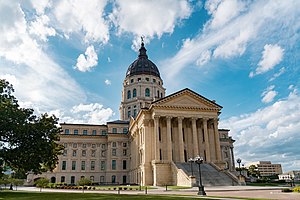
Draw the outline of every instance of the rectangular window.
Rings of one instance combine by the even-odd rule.
[[[91,153],[91,157],[95,157],[96,151],[97,150],[92,150]]]
[[[105,150],[102,150],[101,152],[101,156],[104,157],[105,157]]]
[[[126,156],[127,154],[127,149],[123,149],[123,156]]]
[[[86,144],[82,144],[82,148],[86,148]]]
[[[156,79],[153,79],[153,83],[157,82],[156,81]]]
[[[127,143],[125,141],[123,144],[123,147],[127,147]]]
[[[112,156],[116,156],[116,149],[112,149]]]
[[[94,176],[90,176],[90,181],[94,182],[92,181],[94,181]]]
[[[61,183],[64,183],[65,181],[65,176],[61,176]]]
[[[74,131],[74,135],[78,135],[78,130],[76,128]]]
[[[72,154],[74,158],[75,157],[77,156],[77,151],[75,150],[74,149]]]
[[[137,114],[137,110],[135,108],[133,111],[133,117],[135,118]]]
[[[116,142],[113,142],[112,145],[112,147],[116,147]]]
[[[67,156],[67,150],[64,150],[63,152],[63,156]]]
[[[76,170],[76,161],[72,161],[72,170]]]
[[[85,170],[85,161],[81,161],[81,170]]]
[[[62,170],[66,170],[66,165],[67,165],[66,161],[62,161]]]
[[[104,145],[103,143],[101,146],[102,149],[105,149],[106,147],[105,143]]]
[[[123,133],[126,134],[128,133],[128,129],[127,128],[123,128]]]
[[[73,148],[77,148],[77,143],[73,143]]]
[[[128,113],[128,117],[129,119],[131,115],[131,111],[129,109]]]
[[[70,133],[69,129],[65,129],[65,134],[70,134]]]
[[[82,156],[85,157],[86,155],[86,150],[82,150]]]
[[[104,176],[100,176],[100,183],[104,183],[105,181]]]
[[[95,161],[91,161],[91,170],[95,170]]]
[[[75,184],[75,176],[71,176],[71,184]]]
[[[112,131],[112,133],[116,134],[117,132],[117,128],[113,128]]]
[[[101,161],[101,165],[100,168],[101,170],[105,170],[105,161]]]
[[[125,160],[123,160],[123,170],[126,170],[127,166],[127,161]]]
[[[102,130],[101,133],[101,135],[107,135],[107,134],[106,130]]]
[[[116,160],[112,160],[112,170],[116,170]]]
[[[92,148],[96,148],[96,144],[92,144]]]
[[[161,130],[159,126],[159,141],[161,141]]]
[[[87,130],[83,130],[83,135],[87,135],[88,133],[88,131]]]
[[[149,81],[149,78],[148,77],[144,78],[147,80],[145,81]]]
[[[96,135],[97,133],[96,129],[95,131],[94,129],[92,132],[92,135]]]
[[[64,143],[64,148],[67,148],[68,146],[68,144],[66,143]]]

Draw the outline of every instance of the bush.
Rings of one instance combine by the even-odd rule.
[[[293,192],[297,192],[300,193],[300,186],[293,188]]]
[[[284,188],[283,190],[282,188],[282,192],[292,192],[294,191],[288,188]]]

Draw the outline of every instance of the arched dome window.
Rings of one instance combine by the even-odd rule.
[[[146,97],[150,97],[150,90],[151,89],[147,88],[145,90],[145,95]]]
[[[136,89],[134,87],[133,92],[133,97],[136,97]]]
[[[127,99],[130,99],[131,97],[131,92],[132,91],[128,90],[127,95]]]

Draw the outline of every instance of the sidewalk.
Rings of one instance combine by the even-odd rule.
[[[268,187],[246,186],[221,186],[217,187],[205,187],[205,192],[206,190],[207,197],[214,197],[211,199],[224,199],[222,200],[233,199],[229,197],[253,198],[258,198],[280,200],[300,200],[300,193],[282,193],[280,187]],[[157,189],[153,189],[147,190],[147,194],[156,195],[175,195],[192,196],[198,198],[202,197],[197,195],[198,189],[199,188],[195,187],[190,189],[172,190],[165,190],[165,187],[158,187]],[[42,189],[43,192],[67,192],[82,193],[82,190],[53,189],[47,189]],[[99,190],[84,190],[84,193],[99,193],[118,194],[118,191],[114,190],[107,190],[103,191]],[[145,194],[145,191],[133,190],[127,190],[125,191],[123,190],[119,192],[122,194],[127,194],[131,195],[138,194]],[[39,191],[39,188],[31,187],[18,187],[18,190],[27,191]],[[221,198],[215,198],[219,196]]]

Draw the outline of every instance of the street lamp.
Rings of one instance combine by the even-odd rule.
[[[193,159],[196,164],[198,164],[199,170],[199,183],[198,190],[199,188],[198,192],[198,195],[206,195],[206,194],[204,190],[204,186],[202,185],[201,172],[201,165],[203,162],[203,158],[198,155],[199,156],[197,156]]]
[[[192,163],[191,164],[191,171],[193,177],[193,167],[192,162],[193,164],[194,160],[193,158],[189,158],[188,162]]]
[[[241,171],[240,164],[242,160],[239,158],[236,160],[239,166],[240,175],[241,177]]]

